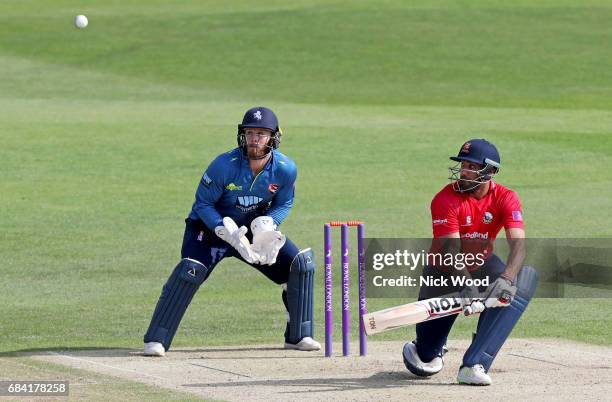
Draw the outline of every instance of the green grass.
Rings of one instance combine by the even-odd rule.
[[[205,399],[192,395],[175,391],[170,391],[128,380],[124,380],[109,376],[41,361],[22,356],[5,356],[0,358],[0,380],[9,381],[68,381],[70,399],[75,400],[100,401],[118,400],[127,401],[139,401],[143,400],[152,401],[204,401]]]
[[[605,2],[520,2],[512,6],[496,1],[443,2],[337,2],[309,1],[290,6],[284,2],[134,2],[6,1],[0,4],[0,95],[0,206],[0,301],[6,313],[0,316],[1,351],[64,347],[139,347],[163,283],[178,260],[184,220],[203,169],[213,157],[235,145],[235,128],[245,110],[258,103],[275,109],[285,132],[282,147],[300,166],[296,205],[282,229],[299,245],[314,247],[321,262],[321,224],[328,219],[363,218],[370,237],[422,237],[430,235],[429,200],[446,183],[448,159],[468,137],[487,137],[501,149],[503,168],[498,181],[520,192],[529,237],[611,237],[612,229],[612,57],[606,48],[611,39],[612,4]],[[281,342],[285,319],[279,289],[250,268],[224,260],[195,298],[176,337],[175,346]],[[519,336],[553,336],[611,345],[611,300],[536,300],[515,331]],[[80,12],[89,16],[90,26],[82,31],[72,27],[72,18]],[[382,335],[380,339],[411,339],[411,329]],[[318,272],[316,312],[322,312],[322,272]],[[454,336],[465,336],[471,331],[469,319],[458,323]],[[373,300],[370,308],[387,306],[384,301]],[[317,315],[318,335],[322,334],[322,314]]]

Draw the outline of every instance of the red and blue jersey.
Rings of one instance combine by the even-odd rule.
[[[524,228],[521,203],[517,193],[497,183],[491,181],[488,193],[482,199],[476,199],[469,194],[455,191],[452,184],[445,186],[433,199],[431,203],[431,209],[433,233],[435,239],[449,234],[458,232],[461,239],[467,240],[461,244],[479,244],[480,251],[488,257],[493,250],[493,242],[501,229]],[[472,252],[477,251],[470,247]]]

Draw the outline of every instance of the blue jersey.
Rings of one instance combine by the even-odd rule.
[[[204,173],[197,189],[193,206],[188,218],[195,220],[202,220],[209,229],[213,230],[217,226],[222,225],[222,217],[231,217],[239,226],[244,225],[248,226],[255,217],[266,215],[272,216],[276,224],[280,224],[287,216],[293,204],[295,183],[297,176],[297,168],[293,161],[277,150],[273,150],[271,157],[261,172],[256,177],[249,166],[248,158],[244,154],[240,148],[236,148],[219,156],[211,163]]]

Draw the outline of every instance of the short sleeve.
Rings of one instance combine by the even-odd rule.
[[[459,232],[458,211],[459,206],[454,203],[447,197],[445,197],[443,191],[435,196],[431,203],[431,210],[433,234],[434,237],[439,237],[453,233]]]
[[[523,219],[521,202],[517,194],[513,191],[509,190],[505,196],[503,200],[502,208],[503,214],[503,223],[505,229],[516,228],[524,229],[524,223]]]

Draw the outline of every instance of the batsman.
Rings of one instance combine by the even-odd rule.
[[[491,143],[483,139],[473,139],[464,143],[456,157],[451,157],[457,164],[449,169],[451,183],[445,186],[433,199],[431,205],[433,236],[432,249],[445,250],[454,246],[462,252],[481,253],[484,263],[461,268],[470,279],[489,279],[489,285],[482,290],[474,287],[450,289],[421,288],[419,295],[420,300],[460,291],[465,315],[480,313],[476,332],[469,347],[465,353],[457,378],[459,383],[474,385],[490,385],[492,381],[488,372],[497,354],[528,305],[537,288],[538,274],[532,267],[523,266],[525,255],[525,232],[520,199],[515,192],[495,182],[492,178],[500,171],[501,161],[497,148]],[[457,316],[453,315],[416,324],[416,340],[403,346],[403,360],[409,371],[418,376],[427,377],[440,372],[445,364],[443,358],[447,337]],[[506,263],[493,253],[493,241],[504,227],[510,251]],[[444,267],[426,265],[424,275],[439,275]],[[458,268],[450,267],[453,272]]]
[[[237,138],[238,147],[215,158],[203,174],[195,195],[195,201],[186,222],[180,259],[163,288],[144,339],[144,355],[163,356],[169,349],[182,318],[194,295],[221,260],[227,257],[235,257],[253,267],[282,288],[282,300],[287,311],[288,320],[284,335],[284,348],[306,351],[320,350],[320,344],[313,339],[313,281],[315,269],[314,255],[310,248],[301,250],[278,229],[293,206],[297,169],[294,162],[278,150],[282,134],[275,112],[265,107],[254,107],[247,111],[238,127]]]

